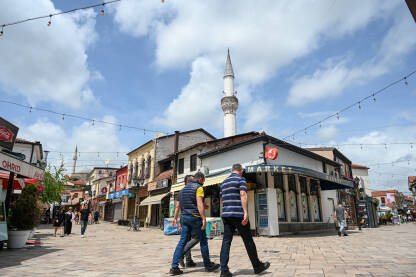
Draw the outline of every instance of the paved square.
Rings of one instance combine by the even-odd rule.
[[[80,236],[80,225],[74,225],[72,236],[61,238],[52,236],[53,231],[51,227],[42,226],[34,236],[43,242],[42,246],[34,246],[21,250],[0,250],[0,276],[168,276],[172,254],[180,236],[164,236],[160,230],[152,229],[144,229],[139,232],[129,232],[126,227],[105,223],[97,225],[89,225],[84,240]],[[416,276],[416,224],[410,223],[397,226],[385,226],[374,229],[363,229],[363,231],[352,231],[348,237],[339,237],[335,234],[325,235],[303,235],[273,238],[261,237],[255,238],[260,259],[271,262],[271,267],[263,276],[386,276]],[[250,276],[254,275],[241,238],[236,236],[233,241],[229,266],[235,276]],[[198,263],[198,267],[184,270],[184,276],[219,276],[219,273],[204,273],[202,266],[202,260],[198,245],[193,252],[194,260]],[[219,255],[221,240],[213,239],[209,243],[211,257],[214,262],[219,262]]]

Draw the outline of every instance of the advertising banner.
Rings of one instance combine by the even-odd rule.
[[[395,203],[395,200],[394,193],[387,193],[386,195],[386,199],[387,203],[392,204],[394,201]]]
[[[19,128],[16,126],[7,121],[1,117],[0,118],[0,147],[2,147],[10,151],[12,151],[15,140],[16,139]]]

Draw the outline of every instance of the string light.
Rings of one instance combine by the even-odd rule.
[[[32,107],[30,107],[29,112],[30,113],[32,113]]]
[[[82,7],[64,11],[59,12],[46,15],[29,18],[13,22],[7,23],[2,25],[2,30],[0,33],[0,37],[3,33],[3,31],[4,27],[14,25],[25,23],[25,22],[37,20],[47,18],[49,17],[49,21],[47,25],[47,26],[51,26],[51,20],[52,16],[62,15],[63,14],[72,13],[79,10],[82,10],[94,8],[108,4],[110,4],[115,2],[119,2],[122,0],[113,0],[105,2],[104,2],[97,4]],[[101,10],[101,15],[104,15],[104,9]]]
[[[92,126],[94,126],[95,122],[95,120],[92,120],[92,124],[91,122]]]
[[[101,10],[101,16],[104,16],[104,9],[105,3],[103,3],[102,6],[103,6]]]
[[[66,119],[65,118],[65,114],[62,114],[62,120]]]
[[[405,81],[405,85],[408,86],[407,77],[405,75],[404,79]]]
[[[416,72],[416,69],[405,76],[397,80],[392,82],[378,90],[352,104],[341,109],[335,113],[328,116],[314,123],[302,128],[287,136],[282,139],[287,139],[298,133],[306,130],[316,126],[321,122],[322,122],[326,121],[335,117],[338,119],[340,114],[349,110],[355,106],[356,105],[358,105],[358,108],[361,109],[361,103],[370,99],[372,99],[375,103],[376,95],[381,93],[385,91],[389,88],[405,80],[405,84],[407,85],[407,81],[409,77],[413,76]]]

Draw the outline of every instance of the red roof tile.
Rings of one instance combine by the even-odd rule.
[[[396,190],[385,190],[383,191],[374,191],[371,193],[373,198],[374,197],[384,196],[388,193],[395,193],[395,194],[399,192]]]
[[[352,164],[351,167],[354,169],[370,169],[370,168],[365,166],[356,164]]]

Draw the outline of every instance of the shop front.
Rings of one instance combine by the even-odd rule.
[[[126,190],[118,191],[113,193],[109,193],[107,197],[107,199],[111,201],[111,208],[110,215],[106,217],[108,218],[105,220],[109,221],[116,222],[123,219],[124,201],[125,197],[127,197],[127,199],[134,199],[134,193],[129,191],[127,188]]]
[[[350,181],[334,177],[327,174],[310,169],[296,166],[284,165],[274,165],[260,164],[262,165],[245,166],[245,176],[248,183],[253,182],[256,188],[255,192],[255,209],[256,227],[258,234],[272,236],[288,233],[293,233],[318,230],[333,229],[333,224],[326,220],[323,220],[323,199],[322,195],[324,190],[334,190],[344,188],[352,188],[354,184]]]

